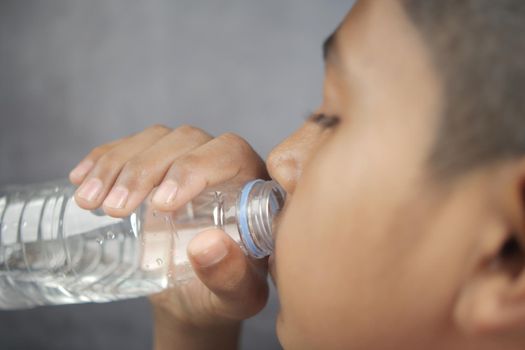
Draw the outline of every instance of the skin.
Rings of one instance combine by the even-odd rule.
[[[522,185],[525,179],[524,159],[503,160],[475,169],[447,182],[434,178],[425,160],[432,147],[443,105],[443,83],[422,38],[397,1],[359,1],[337,29],[327,57],[323,101],[316,112],[335,117],[340,122],[328,129],[310,119],[269,154],[266,165],[242,137],[228,133],[215,138],[199,129],[185,125],[173,130],[158,126],[93,150],[70,175],[71,181],[81,186],[76,195],[78,204],[90,210],[101,205],[109,215],[126,216],[156,187],[156,194],[168,184],[178,184],[179,190],[172,202],[152,200],[159,209],[174,210],[208,186],[227,181],[244,180],[255,177],[277,180],[289,194],[277,232],[275,253],[270,259],[271,275],[277,287],[281,305],[276,332],[285,349],[520,349],[525,343],[525,282],[522,251],[510,257],[502,254],[502,246],[513,237],[522,243],[524,232]],[[223,232],[211,229],[195,238],[188,249],[199,279],[189,290],[170,290],[152,297],[155,317],[155,345],[157,349],[181,348],[190,349],[235,348],[241,320],[258,312],[267,301],[266,260],[253,261],[245,257]],[[83,186],[93,177],[103,185],[102,192],[90,202],[81,196]],[[112,188],[130,195],[121,208],[112,207],[107,195]],[[221,259],[216,259],[221,246],[226,250]]]

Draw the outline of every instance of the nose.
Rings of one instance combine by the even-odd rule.
[[[274,148],[269,154],[266,161],[266,167],[272,179],[278,182],[289,195],[293,194],[297,183],[315,147],[318,130],[309,123],[305,123],[303,126]]]

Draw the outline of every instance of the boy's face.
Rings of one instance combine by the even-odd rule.
[[[276,238],[276,247],[272,274],[280,296],[281,308],[277,324],[277,333],[284,347],[292,349],[320,348],[325,349],[450,348],[461,343],[449,325],[451,307],[459,282],[469,265],[469,252],[476,241],[475,235],[487,225],[488,183],[489,177],[480,173],[464,176],[451,191],[445,191],[428,179],[428,170],[424,162],[432,146],[442,104],[442,84],[420,35],[397,1],[358,1],[337,31],[327,57],[323,102],[317,111],[341,119],[337,126],[324,130],[312,121],[306,123],[270,153],[267,163],[271,176],[285,187],[290,196]]]

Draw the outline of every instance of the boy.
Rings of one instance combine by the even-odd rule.
[[[278,337],[285,349],[522,349],[525,345],[525,280],[522,244],[525,238],[523,185],[525,180],[525,104],[521,94],[525,84],[524,43],[525,5],[519,0],[360,0],[324,45],[326,68],[323,103],[306,123],[271,152],[265,164],[244,139],[230,132],[214,138],[202,130],[185,125],[174,130],[159,126],[95,149],[70,173],[71,181],[79,186],[75,200],[88,210],[101,206],[112,216],[128,215],[156,185],[153,202],[160,210],[174,210],[207,187],[226,181],[271,178],[279,182],[289,194],[276,236],[276,246],[269,268],[280,297],[281,308],[277,324]],[[267,301],[266,261],[250,261],[222,231],[212,230],[199,234],[187,249],[200,279],[188,287],[175,289],[152,297],[155,313],[157,349],[222,349],[235,347],[241,321],[259,311]]]

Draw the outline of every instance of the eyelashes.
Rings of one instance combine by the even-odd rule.
[[[323,128],[323,129],[328,128],[332,128],[336,126],[340,123],[340,117],[339,117],[335,115],[329,115],[322,113],[314,113],[316,114],[311,114],[306,117],[306,120],[317,124]]]

